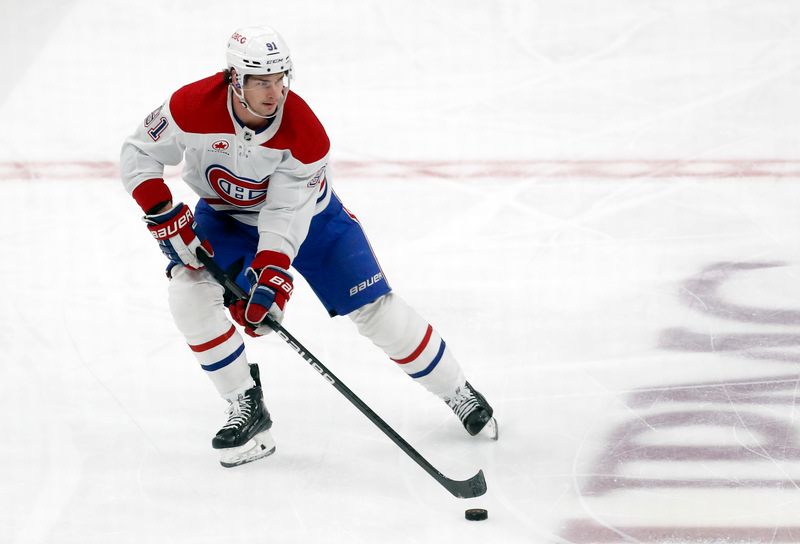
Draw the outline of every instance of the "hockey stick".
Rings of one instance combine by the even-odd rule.
[[[460,498],[471,498],[483,495],[488,489],[482,469],[468,480],[454,480],[446,477],[432,465],[391,427],[342,382],[318,359],[277,322],[267,317],[266,324],[271,328],[295,351],[321,375],[416,463],[454,496]],[[246,300],[249,296],[240,286],[233,281],[205,250],[198,250],[197,257],[216,280],[236,299]]]

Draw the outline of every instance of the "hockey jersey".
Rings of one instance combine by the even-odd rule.
[[[293,260],[307,234],[311,219],[329,204],[331,193],[326,169],[330,144],[324,128],[307,104],[295,92],[287,90],[284,103],[271,124],[265,130],[255,131],[240,124],[233,112],[231,104],[232,93],[222,72],[182,87],[146,118],[125,141],[121,151],[121,178],[126,189],[145,210],[164,196],[171,198],[163,180],[164,165],[176,165],[185,160],[181,176],[195,193],[216,210],[227,213],[239,221],[259,229],[259,250],[280,251]]]

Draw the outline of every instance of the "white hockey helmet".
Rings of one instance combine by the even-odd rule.
[[[231,82],[238,91],[244,87],[244,79],[246,75],[267,75],[285,72],[290,81],[293,74],[293,67],[288,46],[280,34],[269,26],[250,26],[237,29],[228,40],[226,57],[228,69],[234,68],[237,74]]]

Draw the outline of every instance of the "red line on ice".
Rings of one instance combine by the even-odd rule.
[[[728,179],[733,178],[800,178],[800,160],[768,159],[676,159],[534,160],[504,160],[494,159],[469,161],[399,160],[354,161],[350,160],[331,160],[331,169],[339,179],[398,178],[478,179],[573,178],[629,179],[674,178]],[[0,162],[0,180],[62,179],[67,180],[119,178],[119,166],[115,161],[14,161]],[[179,167],[167,167],[166,177],[177,177],[180,171]]]

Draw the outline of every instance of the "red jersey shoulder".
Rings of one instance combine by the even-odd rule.
[[[288,149],[296,159],[305,164],[313,163],[323,158],[328,152],[330,148],[330,142],[322,124],[304,100],[293,91],[289,91],[283,107],[284,111],[279,129],[273,137],[262,145],[276,149]]]
[[[227,85],[223,72],[214,75],[184,86],[175,92],[170,99],[169,105],[172,116],[179,128],[185,132],[192,133],[233,133],[233,126],[227,106]]]

